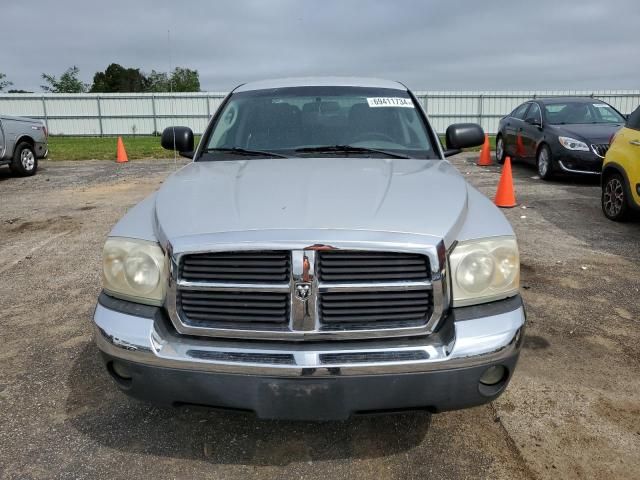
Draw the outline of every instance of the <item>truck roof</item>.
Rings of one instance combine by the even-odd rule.
[[[309,77],[289,78],[273,79],[256,81],[243,84],[237,87],[233,92],[240,92],[269,89],[295,87],[318,86],[345,86],[394,89],[406,91],[407,87],[398,82],[376,78],[356,77]]]

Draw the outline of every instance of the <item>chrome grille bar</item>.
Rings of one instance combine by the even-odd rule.
[[[592,150],[598,157],[603,158],[605,157],[610,145],[608,144],[591,144],[590,146]]]
[[[237,291],[241,291],[286,292],[290,292],[290,283],[270,284],[237,283],[227,282],[214,282],[198,281],[198,282],[183,280],[177,280],[177,285],[180,290],[215,291],[233,290]]]
[[[432,289],[433,286],[431,281],[423,280],[425,281],[417,281],[405,282],[401,281],[395,282],[383,281],[385,282],[347,283],[330,283],[318,282],[318,288],[319,292],[345,291],[351,291],[355,292],[376,290],[391,291],[417,290]]]

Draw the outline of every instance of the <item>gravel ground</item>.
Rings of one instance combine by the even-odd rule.
[[[126,210],[157,188],[174,167],[174,161],[137,161],[122,165],[102,161],[70,162],[43,162],[36,178],[14,178],[0,168],[0,425],[0,478],[248,478],[494,478],[640,478],[640,276],[640,222],[617,224],[607,221],[600,212],[598,182],[569,180],[546,183],[536,178],[532,168],[514,165],[519,207],[505,211],[519,236],[523,266],[522,281],[529,323],[520,365],[507,392],[491,405],[432,416],[420,414],[356,419],[346,422],[319,424],[259,421],[247,415],[214,412],[202,409],[159,409],[132,400],[118,392],[101,366],[93,341],[90,320],[100,286],[100,255],[105,235]],[[452,160],[469,181],[485,193],[492,196],[499,176],[497,167],[476,168],[473,155],[459,155]]]

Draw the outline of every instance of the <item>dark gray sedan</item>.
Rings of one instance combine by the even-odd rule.
[[[506,156],[536,164],[540,178],[547,180],[558,173],[596,175],[600,174],[604,157],[608,148],[611,137],[625,123],[625,117],[609,104],[593,98],[561,97],[527,101],[519,106],[508,115],[500,119],[496,142],[496,160],[502,164]]]

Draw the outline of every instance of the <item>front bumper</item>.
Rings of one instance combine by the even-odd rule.
[[[569,174],[592,175],[597,175],[601,174],[604,157],[600,157],[591,151],[574,151],[568,150],[562,147],[558,147],[552,152],[554,161],[559,168],[560,171]]]
[[[48,144],[45,142],[36,142],[35,146],[35,150],[36,156],[39,159],[43,159],[47,158],[49,152],[48,148]]]
[[[308,342],[243,342],[218,339],[205,339],[176,335],[161,309],[139,306],[111,298],[103,294],[94,314],[97,345],[102,352],[108,369],[122,390],[134,397],[162,404],[195,404],[252,411],[262,418],[325,420],[348,418],[351,414],[405,409],[452,410],[486,403],[497,397],[508,384],[516,364],[522,340],[525,316],[520,296],[487,305],[453,309],[437,332],[425,337],[361,341]],[[503,365],[508,373],[499,384],[492,386],[483,385],[478,381],[489,366]],[[115,370],[127,372],[128,380],[115,374]]]

